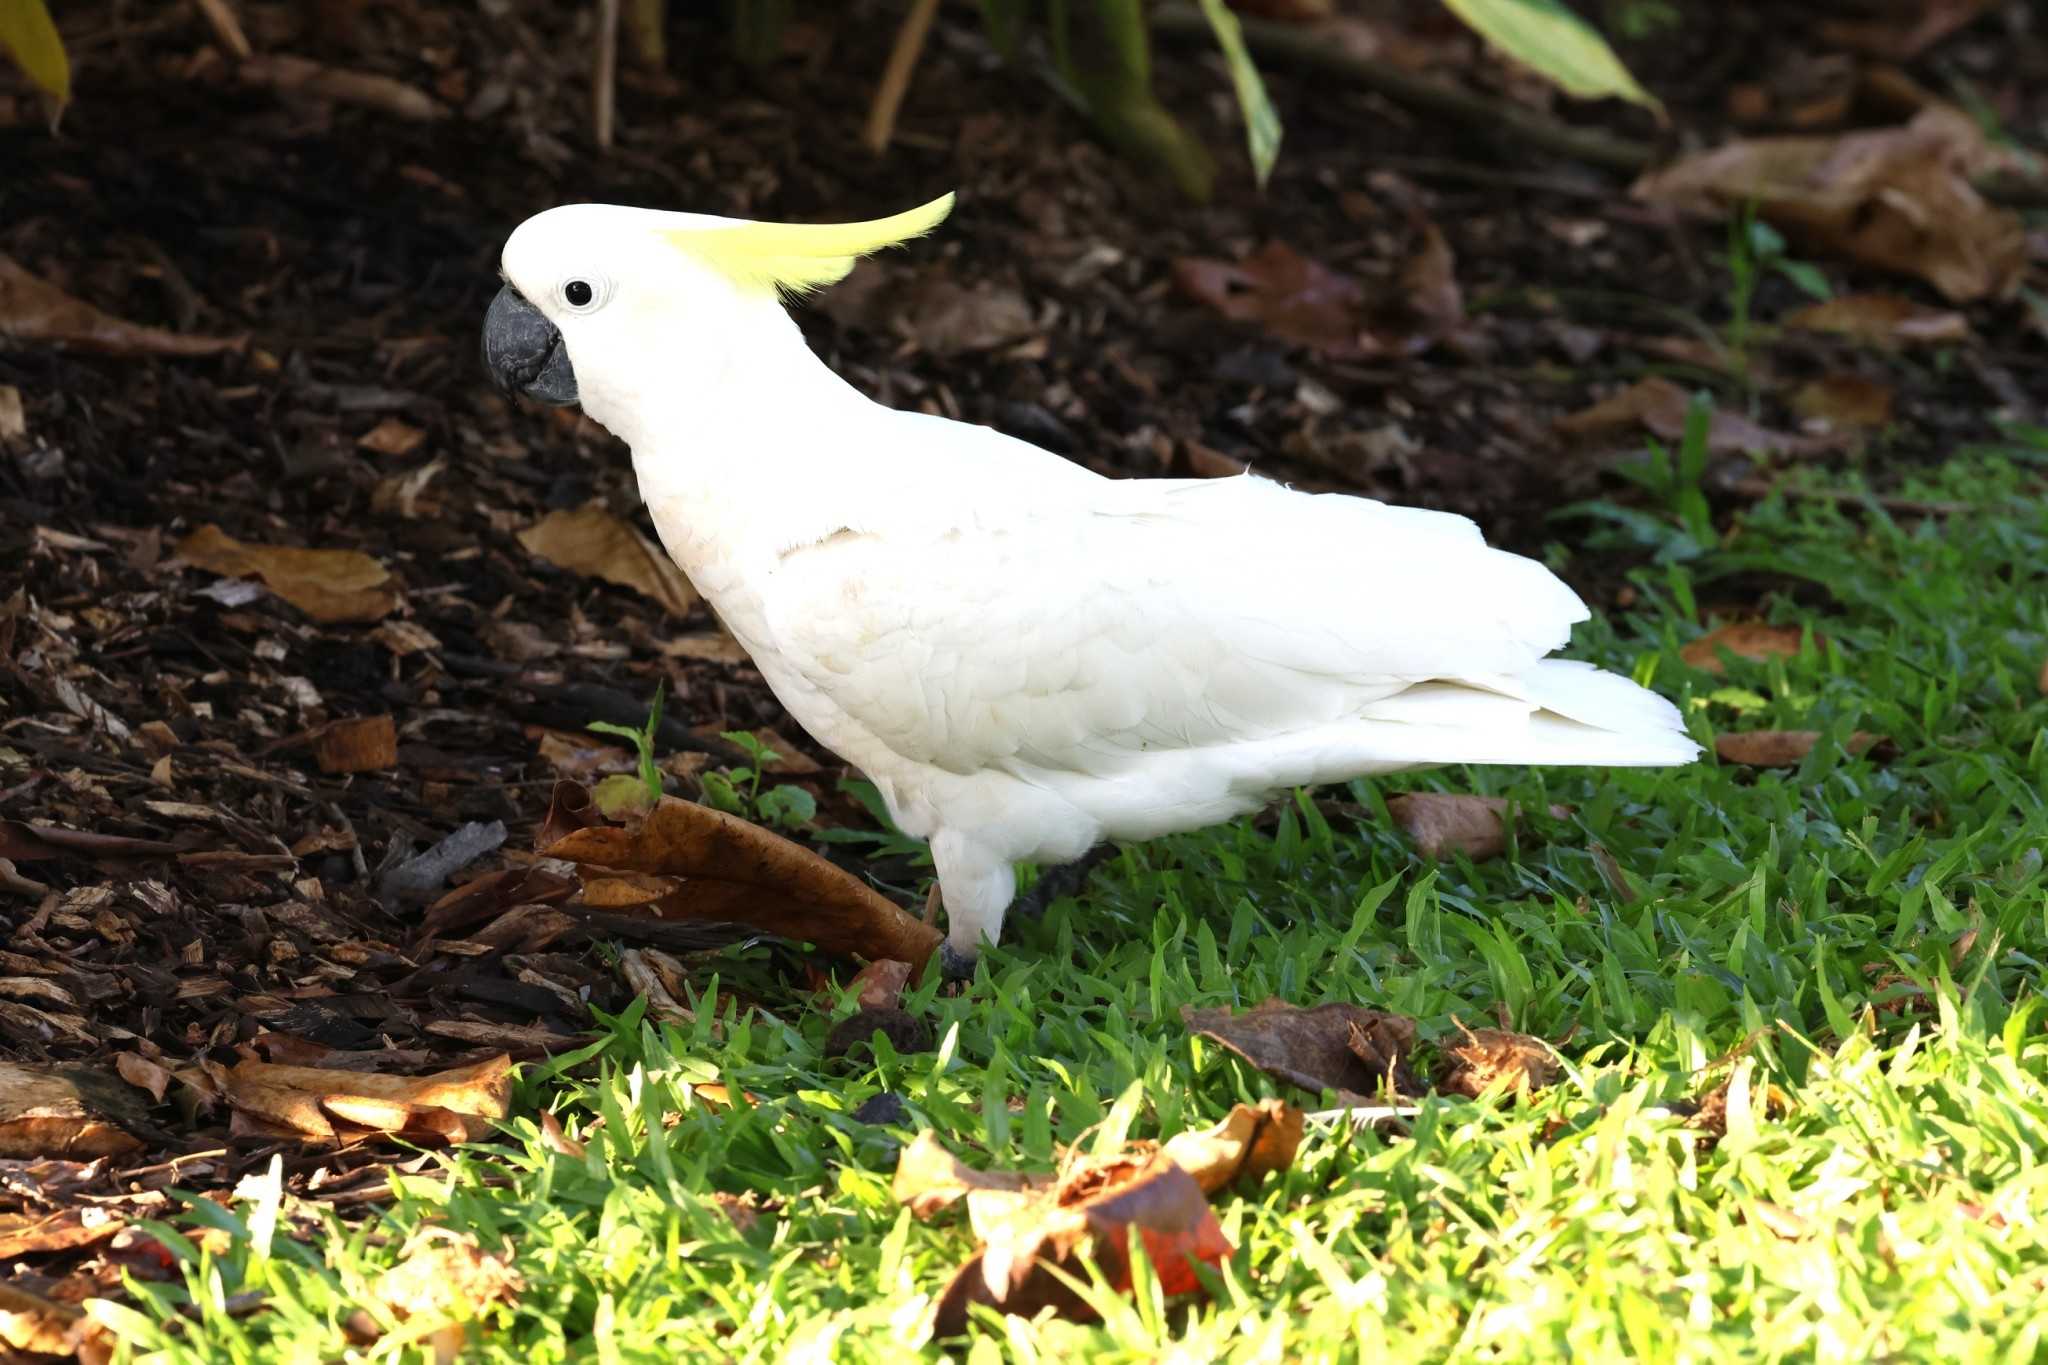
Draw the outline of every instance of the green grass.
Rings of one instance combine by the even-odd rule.
[[[525,1074],[519,1113],[547,1106],[590,1145],[584,1160],[551,1154],[529,1117],[426,1174],[399,1177],[391,1215],[375,1233],[332,1226],[188,1260],[182,1285],[139,1286],[144,1310],[120,1319],[140,1351],[167,1360],[340,1359],[341,1324],[417,1224],[440,1223],[514,1246],[525,1289],[472,1330],[474,1359],[896,1360],[946,1351],[969,1360],[1398,1360],[2033,1359],[2048,1328],[2048,1052],[2036,988],[2048,942],[2048,710],[2036,683],[2048,646],[2048,506],[2034,490],[2048,447],[1962,456],[1906,495],[1974,504],[1973,514],[1901,524],[1874,505],[1780,500],[1747,511],[1715,547],[1638,572],[1636,608],[1585,628],[1576,652],[1633,673],[1686,704],[1699,738],[1733,727],[1882,731],[1899,746],[1889,763],[1848,759],[1826,742],[1796,771],[1760,772],[1704,763],[1676,772],[1449,770],[1353,789],[1369,809],[1402,785],[1496,792],[1570,818],[1526,820],[1506,859],[1428,867],[1385,824],[1324,817],[1317,806],[1129,850],[1039,923],[1020,923],[964,998],[923,987],[907,1001],[941,1039],[936,1053],[828,1061],[821,1048],[834,1018],[747,956],[725,958],[688,1034],[620,1018],[594,1052]],[[898,1146],[927,1125],[976,1165],[1040,1167],[1115,1111],[1141,1137],[1214,1122],[1237,1100],[1291,1092],[1182,1028],[1180,1005],[1253,1004],[1273,994],[1301,1004],[1347,999],[1412,1013],[1432,1040],[1505,1009],[1516,1027],[1560,1042],[1566,1078],[1526,1104],[1428,1100],[1407,1137],[1314,1128],[1292,1172],[1217,1202],[1236,1251],[1206,1302],[1104,1297],[1101,1324],[981,1319],[967,1343],[928,1340],[929,1305],[973,1243],[961,1217],[913,1223],[888,1193]],[[1826,647],[1713,680],[1677,658],[1717,602],[1814,625]],[[1670,1106],[1730,1081],[1727,1136],[1711,1147]],[[883,1089],[906,1099],[911,1124],[876,1128],[850,1115]],[[757,1097],[734,1111],[707,1110],[686,1087],[715,1079]],[[743,1236],[711,1196],[754,1196],[763,1214]],[[220,1305],[248,1290],[267,1294],[269,1310],[231,1318]],[[770,1009],[709,1024],[735,992]],[[402,1329],[370,1354],[401,1354]]]

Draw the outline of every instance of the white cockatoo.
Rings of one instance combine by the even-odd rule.
[[[502,388],[584,411],[629,445],[640,489],[663,543],[804,730],[871,779],[900,829],[929,841],[949,928],[945,954],[955,969],[999,936],[1021,862],[1068,864],[1105,840],[1139,840],[1231,819],[1294,787],[1445,763],[1671,766],[1697,756],[1675,707],[1628,679],[1550,656],[1589,612],[1541,563],[1488,547],[1470,520],[1348,496],[1303,494],[1261,477],[1112,480],[993,429],[875,404],[810,351],[783,300],[840,280],[861,255],[925,234],[949,212],[951,196],[887,220],[793,226],[596,204],[555,207],[521,224],[502,250],[504,286],[486,316],[483,353]]]

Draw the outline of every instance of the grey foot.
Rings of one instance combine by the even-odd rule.
[[[1035,917],[1041,915],[1053,903],[1061,898],[1078,894],[1095,868],[1115,855],[1115,845],[1103,844],[1095,847],[1079,859],[1044,870],[1029,891],[1017,899],[1012,908],[1013,914]]]
[[[938,960],[943,979],[950,981],[969,981],[973,979],[978,958],[978,954],[962,954],[955,949],[950,942],[943,942],[938,949]]]

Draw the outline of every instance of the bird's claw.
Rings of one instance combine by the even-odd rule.
[[[938,950],[938,960],[942,978],[947,981],[966,982],[973,980],[978,954],[964,954],[955,949],[950,942],[942,942]]]

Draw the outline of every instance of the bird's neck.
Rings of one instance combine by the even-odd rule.
[[[845,475],[862,465],[861,452],[875,443],[872,433],[892,415],[843,381],[811,351],[794,322],[777,307],[772,318],[750,318],[721,333],[716,349],[641,359],[630,389],[584,394],[586,411],[630,446],[640,491],[673,558],[696,580],[704,569],[744,556],[786,549],[768,542],[793,534],[801,537],[818,517],[830,518],[843,500]]]

